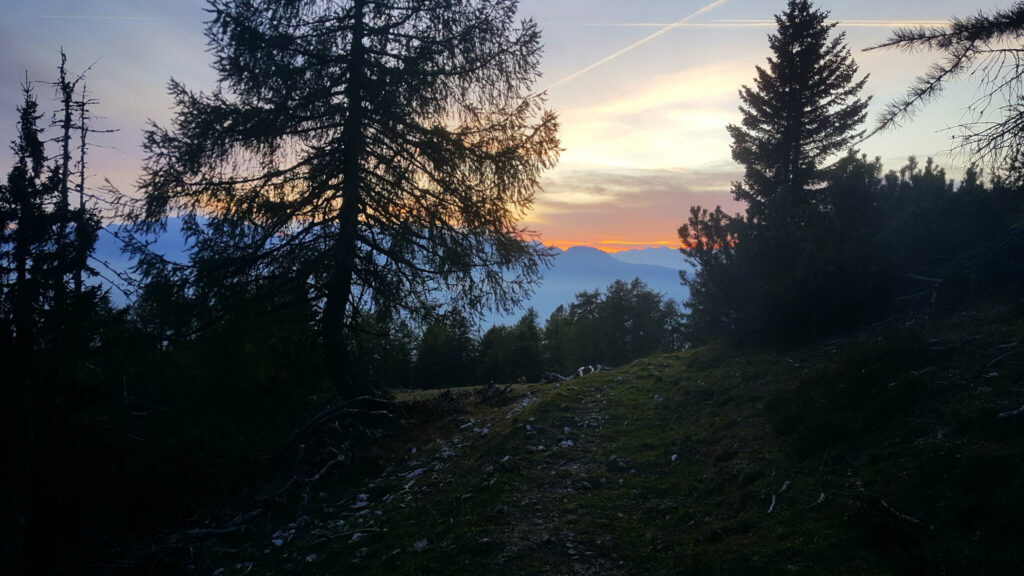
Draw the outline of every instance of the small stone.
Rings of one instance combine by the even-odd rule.
[[[413,549],[417,552],[421,552],[427,547],[428,543],[426,539],[416,541],[413,545]]]

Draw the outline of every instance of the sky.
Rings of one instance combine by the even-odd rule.
[[[730,198],[730,182],[740,179],[742,169],[731,160],[726,124],[739,122],[737,89],[753,82],[755,70],[769,55],[767,36],[774,31],[773,15],[785,9],[785,0],[520,0],[520,13],[539,22],[545,46],[539,90],[546,90],[548,106],[560,115],[563,152],[558,166],[545,174],[534,207],[523,222],[551,246],[589,245],[609,251],[656,246],[677,246],[676,229],[685,221],[691,205],[722,206],[732,213],[743,209]],[[132,192],[143,157],[140,144],[147,121],[167,125],[174,114],[165,88],[172,77],[199,91],[215,84],[203,30],[205,0],[0,0],[0,141],[13,140],[21,82],[53,80],[61,46],[68,54],[70,71],[87,71],[88,89],[98,101],[99,127],[118,131],[94,137],[97,148],[90,152],[90,183],[98,187],[106,178],[124,192]],[[895,25],[938,22],[1010,4],[976,0],[821,0],[815,3],[838,21],[862,73],[871,74],[864,93],[873,97],[869,122],[937,58],[935,54],[861,50],[885,39]],[[859,150],[871,157],[880,156],[887,169],[899,169],[910,155],[935,158],[953,178],[962,173],[961,159],[952,149],[951,131],[976,93],[969,80],[950,85],[944,96],[899,130],[880,134],[861,144]],[[50,87],[39,85],[36,92],[44,109],[52,109]],[[10,167],[10,153],[0,157],[3,174]]]

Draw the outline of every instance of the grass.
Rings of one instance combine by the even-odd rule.
[[[372,465],[347,469],[320,486],[308,502],[289,505],[264,532],[245,537],[259,543],[210,560],[227,573],[363,574],[1014,574],[1024,570],[1024,415],[999,417],[1024,405],[1024,323],[1017,307],[994,301],[965,312],[911,325],[875,328],[842,340],[785,351],[738,350],[715,346],[645,360],[563,384],[515,386],[507,395],[487,400],[471,392],[431,394],[434,402],[447,397],[449,409],[411,423],[401,434],[382,440]],[[282,547],[267,545],[274,531],[304,515],[312,519]],[[366,514],[351,515],[359,494],[367,494]],[[423,401],[425,396],[413,395],[401,401]]]

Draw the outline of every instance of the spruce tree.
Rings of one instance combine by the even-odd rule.
[[[19,117],[16,136],[11,148],[15,155],[15,162],[0,190],[0,264],[2,287],[0,303],[4,325],[0,351],[6,360],[7,375],[0,387],[0,420],[3,424],[2,460],[5,464],[4,478],[0,484],[0,515],[3,519],[0,529],[2,561],[14,575],[27,570],[26,548],[29,538],[32,496],[35,442],[33,395],[34,382],[32,361],[39,317],[40,289],[30,272],[38,249],[47,237],[44,181],[42,177],[46,161],[42,133],[37,123],[42,116],[28,81],[23,86],[23,102],[18,108]]]
[[[754,87],[743,86],[740,91],[742,122],[727,128],[733,140],[732,157],[745,168],[743,181],[734,185],[733,193],[736,199],[747,204],[747,223],[788,230],[800,225],[800,220],[825,208],[817,191],[824,178],[824,167],[828,159],[852,146],[863,134],[858,128],[865,118],[869,99],[858,98],[868,78],[855,79],[858,69],[845,43],[845,33],[831,34],[837,24],[827,22],[828,13],[814,8],[809,0],[789,0],[787,10],[776,17],[777,32],[768,37],[773,56],[767,59],[767,68],[757,66]]]
[[[141,185],[145,198],[142,223],[156,229],[168,213],[182,214],[198,249],[193,261],[205,265],[213,302],[220,287],[266,281],[307,282],[309,298],[319,307],[324,362],[344,395],[371,393],[367,382],[353,381],[348,359],[351,331],[363,311],[388,309],[423,317],[442,299],[452,308],[476,309],[489,306],[508,311],[528,293],[546,253],[518,222],[532,204],[541,172],[555,163],[558,153],[557,120],[531,88],[539,73],[540,37],[535,22],[516,20],[517,0],[344,0],[213,0],[207,33],[220,81],[214,92],[201,95],[171,81],[177,112],[172,129],[153,127],[144,139],[149,155]]]
[[[732,158],[744,167],[744,180],[733,184],[733,197],[747,205],[745,215],[729,216],[719,209],[712,212],[694,206],[687,224],[679,229],[683,253],[697,268],[696,275],[682,277],[690,289],[688,328],[690,340],[699,341],[724,332],[743,335],[786,332],[815,333],[819,317],[827,316],[824,304],[835,301],[837,287],[830,283],[828,258],[822,247],[830,233],[830,197],[825,186],[832,158],[852,146],[864,135],[860,128],[870,99],[858,97],[868,77],[857,78],[858,67],[850,55],[843,33],[833,34],[836,23],[828,23],[828,13],[814,8],[809,0],[789,0],[786,11],[776,17],[777,31],[768,37],[772,54],[765,67],[757,66],[754,87],[743,86],[740,91],[742,123],[727,128],[733,140]]]
[[[23,103],[18,108],[19,115],[17,136],[11,147],[15,157],[15,163],[8,175],[6,186],[0,188],[0,211],[3,216],[2,226],[3,300],[4,317],[9,323],[9,340],[19,352],[18,357],[25,360],[34,348],[36,327],[39,322],[40,290],[38,279],[32,277],[30,269],[40,267],[45,256],[39,252],[49,239],[46,181],[43,177],[46,160],[42,131],[38,124],[42,116],[30,84],[23,84]]]

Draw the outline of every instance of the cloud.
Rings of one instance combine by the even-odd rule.
[[[734,165],[723,165],[714,169],[702,170],[563,170],[549,174],[544,180],[544,191],[538,195],[535,207],[525,223],[540,232],[545,243],[562,246],[575,245],[637,246],[676,245],[676,230],[686,220],[691,205],[721,206],[729,212],[742,211],[742,206],[733,200],[729,191],[731,181],[741,178],[739,168]]]
[[[738,120],[736,90],[743,82],[748,82],[751,74],[749,62],[726,62],[687,69],[676,73],[648,78],[643,84],[629,86],[611,98],[589,106],[563,107],[561,113],[563,154],[561,163],[568,168],[647,168],[666,169],[705,166],[729,158],[729,138],[724,126]]]
[[[565,170],[549,173],[543,180],[544,191],[538,199],[538,204],[542,204],[552,211],[595,212],[606,210],[609,206],[628,205],[642,208],[659,207],[658,198],[670,197],[682,191],[693,196],[727,192],[732,182],[741,176],[741,169],[735,163],[702,170]]]
[[[649,111],[666,107],[687,107],[694,103],[717,103],[725,96],[733,96],[741,82],[748,81],[752,73],[749,63],[745,62],[721,62],[686,69],[676,73],[656,76],[646,83],[631,91],[597,105],[582,109],[583,114],[625,114]]]

